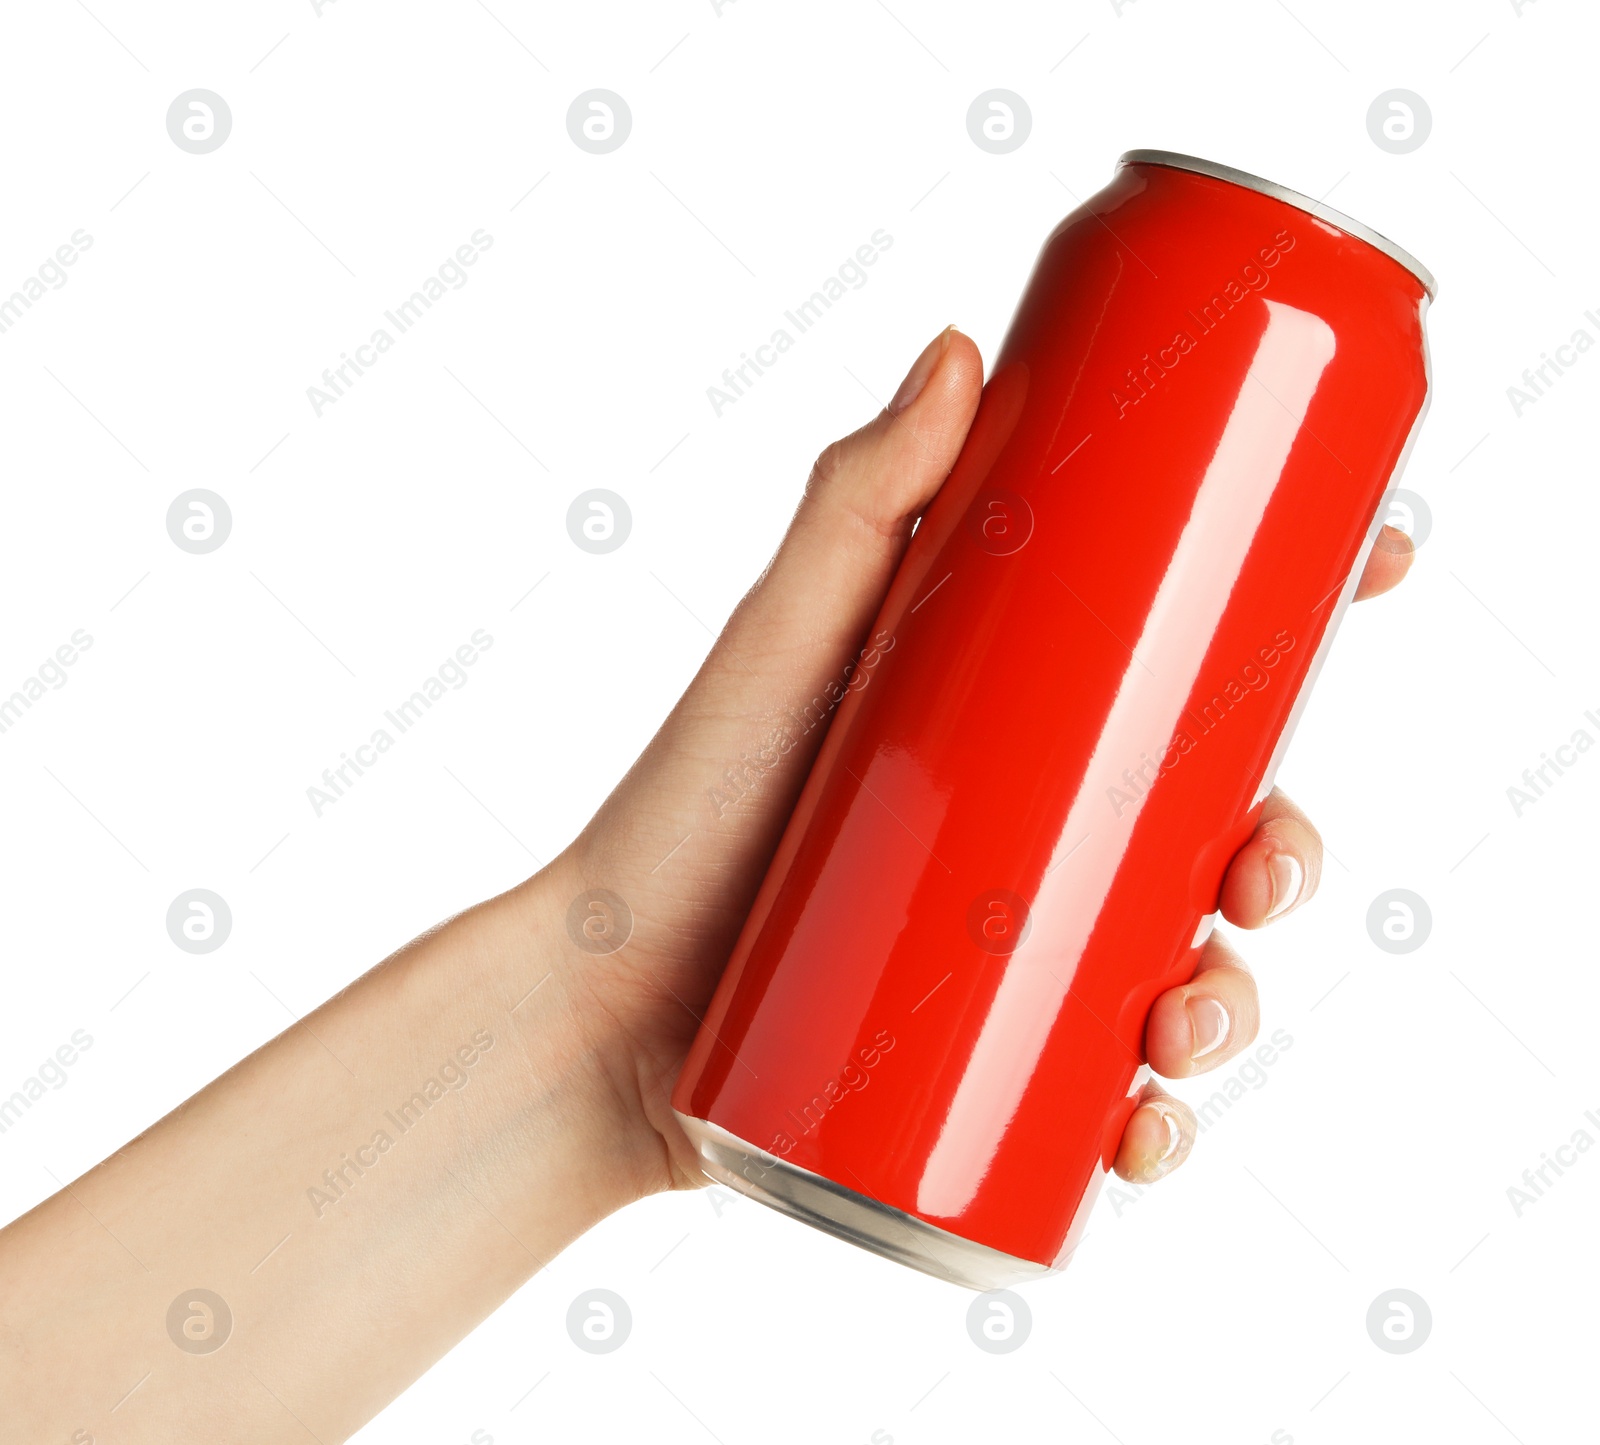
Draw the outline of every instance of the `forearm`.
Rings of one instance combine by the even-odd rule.
[[[628,1143],[640,1138],[635,1100],[612,1080],[563,923],[569,891],[559,865],[515,891],[472,910],[404,949],[206,1088],[118,1153],[0,1233],[0,1436],[9,1441],[71,1440],[77,1430],[114,1441],[269,1440],[341,1439],[372,1416],[580,1232],[655,1183],[642,1152],[636,1168]],[[202,1289],[225,1301],[231,1324],[187,1302]]]

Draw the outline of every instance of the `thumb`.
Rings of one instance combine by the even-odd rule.
[[[918,358],[888,406],[859,431],[827,447],[818,459],[778,553],[728,621],[688,690],[581,838],[587,874],[670,891],[717,882],[719,904],[736,920],[744,914],[826,728],[814,720],[829,717],[908,543],[915,522],[942,485],[960,451],[978,404],[983,366],[975,343],[951,327],[934,339]]]

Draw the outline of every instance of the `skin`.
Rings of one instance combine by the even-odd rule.
[[[814,696],[861,646],[918,517],[953,465],[977,406],[983,371],[975,345],[951,328],[928,345],[885,412],[820,456],[780,551],[738,607],[681,701],[581,835],[549,868],[411,943],[79,1179],[0,1232],[0,1388],[7,1440],[147,1442],[335,1442],[362,1426],[566,1245],[610,1212],[652,1192],[705,1182],[668,1106],[670,1088],[813,758],[799,745],[720,816],[707,799],[731,761],[756,752],[784,712]],[[1227,940],[1214,933],[1193,980],[1159,998],[1147,1024],[1147,1058],[1156,1074],[1181,1079],[1225,1064],[1255,1039],[1260,1011],[1254,981]],[[1276,791],[1225,878],[1220,908],[1231,924],[1252,929],[1306,901],[1321,875],[1321,840],[1299,809]],[[1189,1155],[1195,1117],[1152,1082],[1128,1124],[1115,1167],[1129,1181],[1158,1179]],[[626,948],[596,957],[569,941],[566,911],[580,892],[600,886],[626,898],[636,921]],[[168,1332],[168,1310],[199,1286],[221,1295],[233,1317],[225,1345],[211,1353],[185,1352]],[[1386,528],[1356,595],[1371,596],[1396,584],[1412,560],[1404,535]],[[438,1095],[402,1133],[391,1116],[431,1078]],[[336,1191],[324,1171],[345,1171]]]

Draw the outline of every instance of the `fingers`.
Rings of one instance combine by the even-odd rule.
[[[1158,997],[1146,1023],[1146,1056],[1151,1068],[1164,1077],[1179,1079],[1206,1072],[1231,1059],[1254,1040],[1259,1027],[1259,999],[1255,983],[1244,963],[1225,940],[1214,932],[1206,944],[1193,980]]]
[[[1184,1078],[1210,1071],[1253,1043],[1259,1026],[1259,1001],[1253,978],[1229,945],[1214,932],[1204,950],[1193,980],[1158,997],[1146,1025],[1146,1057],[1152,1070],[1168,1078]],[[1114,1166],[1121,1178],[1147,1184],[1163,1177],[1188,1158],[1198,1129],[1193,1111],[1152,1082],[1143,1089],[1140,1103],[1128,1121]]]
[[[1323,854],[1321,838],[1304,813],[1277,788],[1265,800],[1256,832],[1231,862],[1224,878],[1220,899],[1221,914],[1230,922],[1245,928],[1255,928],[1284,916],[1309,898],[1320,882]]]
[[[1259,996],[1253,979],[1231,946],[1213,932],[1192,981],[1157,998],[1146,1025],[1146,1056],[1152,1070],[1168,1078],[1187,1078],[1223,1065],[1254,1041],[1259,1027]],[[1233,924],[1252,929],[1284,916],[1313,895],[1321,876],[1323,851],[1320,836],[1301,810],[1276,788],[1266,800],[1256,832],[1231,862],[1221,889],[1220,912]],[[1192,1110],[1151,1083],[1127,1125],[1115,1166],[1121,1178],[1148,1183],[1170,1172],[1188,1156],[1196,1132]],[[1414,545],[1404,532],[1384,524],[1375,541],[1354,594],[1357,601],[1388,592],[1404,578],[1414,558]]]
[[[1229,944],[1213,932],[1192,981],[1158,997],[1146,1025],[1146,1056],[1152,1070],[1168,1078],[1187,1078],[1219,1067],[1254,1042],[1259,1026],[1259,997],[1253,978]],[[1287,914],[1314,894],[1322,872],[1322,839],[1303,812],[1276,788],[1267,799],[1256,832],[1231,863],[1222,885],[1221,914],[1235,925],[1253,929]],[[1122,1178],[1139,1184],[1157,1181],[1189,1157],[1197,1125],[1189,1107],[1150,1083],[1126,1126],[1114,1168]],[[1358,601],[1388,592],[1404,578],[1415,556],[1410,538],[1396,528],[1384,524],[1375,541],[1354,595]]]
[[[1156,1084],[1148,1083],[1142,1091],[1140,1103],[1131,1116],[1125,1130],[1114,1165],[1115,1170],[1121,1178],[1133,1183],[1151,1183],[1167,1175],[1187,1158],[1192,1148],[1197,1130],[1195,1115],[1187,1105],[1168,1094]]]
[[[1387,592],[1399,583],[1408,571],[1414,558],[1415,550],[1410,538],[1398,529],[1384,524],[1373,546],[1354,596],[1359,601]]]

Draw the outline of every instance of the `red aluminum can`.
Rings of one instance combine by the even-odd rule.
[[[1142,151],[1123,155],[1113,181],[1059,224],[1043,247],[954,470],[919,525],[874,626],[678,1082],[672,1102],[712,1178],[860,1245],[971,1288],[993,1289],[1062,1267],[1075,1247],[1145,1078],[1143,1029],[1157,995],[1190,979],[1215,918],[1225,866],[1251,834],[1300,709],[1362,570],[1429,396],[1424,317],[1435,283],[1416,260],[1368,228],[1286,188],[1196,158]]]

